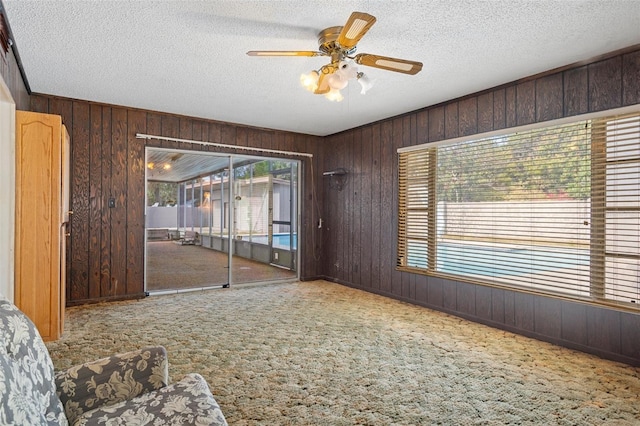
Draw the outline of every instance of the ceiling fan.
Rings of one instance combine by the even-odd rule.
[[[358,43],[376,21],[374,16],[361,12],[353,12],[344,26],[335,26],[324,29],[318,35],[319,51],[248,51],[247,56],[327,56],[331,59],[330,63],[301,77],[302,84],[315,94],[323,94],[332,100],[341,100],[340,90],[345,87],[350,79],[357,79],[362,86],[362,94],[371,87],[371,83],[363,72],[358,72],[356,64],[413,75],[421,71],[423,64],[419,62],[364,53],[352,56],[356,51]]]

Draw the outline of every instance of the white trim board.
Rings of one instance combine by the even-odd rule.
[[[3,78],[0,75],[0,183],[0,230],[0,294],[13,302],[14,298],[14,250],[15,228],[15,103]]]

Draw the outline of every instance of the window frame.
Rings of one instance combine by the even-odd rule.
[[[605,224],[606,206],[606,191],[591,191],[591,202],[598,206],[595,212],[591,212],[590,235],[590,247],[592,251],[589,263],[591,277],[590,282],[590,296],[586,297],[576,294],[560,294],[535,288],[527,288],[516,284],[512,285],[454,273],[448,273],[437,270],[437,232],[435,232],[437,223],[437,196],[428,196],[428,210],[435,214],[428,214],[427,226],[430,231],[425,239],[427,245],[426,249],[427,263],[426,268],[407,265],[408,253],[407,217],[406,200],[407,193],[402,187],[407,184],[410,165],[403,162],[403,154],[423,150],[429,162],[433,162],[433,175],[429,181],[429,194],[435,194],[437,182],[435,177],[437,168],[437,149],[432,149],[447,145],[509,135],[520,132],[536,130],[590,120],[594,121],[605,118],[610,118],[631,113],[640,114],[640,105],[627,107],[536,123],[530,125],[510,128],[451,139],[400,148],[397,150],[398,194],[398,225],[396,270],[424,275],[453,279],[457,281],[468,282],[482,285],[576,300],[630,310],[637,312],[640,308],[637,304],[610,299],[605,297],[605,270],[606,254],[602,244],[594,245],[594,241],[599,235],[603,240],[606,236]],[[607,177],[593,172],[606,168],[600,163],[596,169],[592,164],[590,176],[592,182],[597,181],[598,188],[602,188],[602,180]],[[606,140],[596,140],[591,138],[593,160],[593,146],[600,147],[606,144]],[[594,200],[594,196],[600,199]]]

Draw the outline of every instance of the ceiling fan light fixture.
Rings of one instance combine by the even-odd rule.
[[[302,74],[300,77],[300,81],[304,88],[309,91],[314,92],[317,90],[318,86],[319,75],[318,71],[314,70],[307,74]]]
[[[360,92],[363,96],[372,87],[374,82],[366,75],[362,72],[359,72],[357,76],[357,80],[361,87],[361,92]]]
[[[339,90],[337,91],[344,89],[348,84],[348,79],[344,78],[337,72],[328,77],[328,83],[331,89],[334,90]]]
[[[340,91],[341,90],[334,89],[332,88],[329,92],[325,94],[325,96],[328,100],[337,102],[341,102],[344,98]]]
[[[352,56],[356,51],[358,43],[376,21],[375,17],[369,14],[361,12],[353,12],[344,26],[335,26],[326,28],[319,33],[318,37],[319,51],[249,51],[246,55],[253,56],[325,56],[330,57],[330,63],[306,75],[302,74],[300,78],[301,84],[308,90],[318,95],[322,94],[332,101],[341,101],[343,97],[340,91],[348,85],[349,80],[357,79],[362,89],[360,94],[364,94],[373,86],[373,81],[359,71],[357,65],[367,66],[402,73],[413,75],[421,71],[423,66],[421,62],[363,53]]]

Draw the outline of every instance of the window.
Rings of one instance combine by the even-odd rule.
[[[583,299],[634,306],[640,299],[640,114],[635,114],[595,119],[431,146],[412,147],[399,150],[399,233],[397,267],[402,270],[519,288]]]

